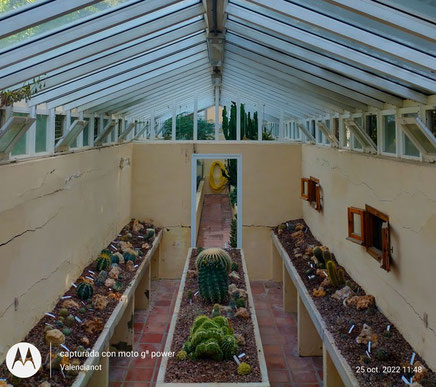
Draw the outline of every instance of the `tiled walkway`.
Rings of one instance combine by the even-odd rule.
[[[296,315],[284,312],[282,306],[282,290],[280,284],[269,282],[260,282],[256,281],[251,283],[259,326],[268,369],[269,379],[272,387],[284,386],[301,387],[322,387],[322,358],[300,358],[297,354],[297,344]],[[150,311],[136,313],[134,318],[135,338],[134,349],[138,351],[163,351],[172,314],[176,300],[179,281],[161,280],[153,282],[152,291],[152,305]],[[110,374],[111,386],[115,387],[154,386],[156,381],[161,360],[146,358],[148,359],[111,359],[110,366]]]
[[[212,194],[205,195],[203,209],[199,227],[197,246],[208,247],[225,247],[225,244],[229,242],[232,214],[228,195]]]

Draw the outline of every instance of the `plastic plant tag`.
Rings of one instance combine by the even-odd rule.
[[[75,288],[77,288],[77,285],[74,283],[72,283],[72,286]]]
[[[138,238],[144,239],[144,236],[138,235]]]
[[[112,249],[116,250],[117,248],[112,244],[110,245]]]
[[[355,326],[354,323],[350,328],[348,332],[350,334],[353,330]]]
[[[368,358],[372,358],[371,357],[368,351],[366,351],[366,356],[367,354]]]
[[[68,352],[70,352],[69,348],[67,347],[63,344],[59,345],[66,350]]]
[[[312,275],[307,277],[311,280],[315,278],[315,275]]]
[[[413,365],[414,364],[414,360],[416,355],[415,352],[413,352],[410,360],[410,364]]]
[[[238,365],[240,365],[240,361],[239,361],[238,357],[235,356],[237,355],[233,355],[233,358]]]
[[[368,344],[368,353],[371,353],[371,341],[369,341]]]
[[[53,318],[57,317],[56,316],[50,313],[46,313],[44,314]]]
[[[390,331],[390,325],[387,325],[386,330],[389,331]]]
[[[71,296],[64,296],[60,298],[64,300],[65,299],[69,299],[73,297]]]
[[[194,294],[194,296],[197,296],[199,292],[200,291],[196,291]]]
[[[82,323],[82,320],[76,316],[75,315],[75,320],[80,323]]]
[[[139,265],[137,264],[133,267],[137,268]]]
[[[89,273],[93,275],[96,273],[91,270],[88,270]]]
[[[409,382],[405,376],[402,376],[402,379],[405,384],[410,385],[411,385],[410,380]]]
[[[62,368],[60,368],[60,370],[64,379],[65,379],[65,375],[64,372]]]
[[[243,353],[239,355],[238,356],[239,359],[245,356],[245,353]]]

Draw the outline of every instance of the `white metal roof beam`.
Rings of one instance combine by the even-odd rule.
[[[159,75],[149,80],[137,83],[127,88],[123,88],[107,94],[102,97],[82,105],[77,109],[81,112],[86,110],[92,112],[100,107],[101,105],[117,99],[127,98],[132,95],[139,93],[143,90],[159,86],[180,78],[202,69],[209,68],[206,61],[198,61],[195,65],[190,64],[179,67],[161,75]]]
[[[208,78],[210,74],[209,68],[203,67],[201,69],[197,68],[191,69],[176,77],[164,77],[160,82],[156,82],[150,85],[145,86],[135,91],[117,98],[108,97],[105,103],[99,105],[89,111],[93,112],[106,111],[110,112],[113,111],[122,112],[125,107],[130,106],[131,103],[137,101],[141,98],[144,99],[148,92],[159,90],[163,87],[169,84],[174,85],[179,87],[185,83],[197,80],[201,78]]]
[[[351,111],[355,109],[367,110],[368,106],[356,100],[347,97],[343,95],[318,86],[270,67],[256,61],[250,60],[246,57],[242,57],[238,54],[234,54],[230,50],[226,55],[227,60],[233,56],[236,58],[240,57],[238,64],[236,66],[243,69],[244,68],[260,77],[273,78],[280,83],[286,82],[289,86],[288,87],[303,94],[309,94],[325,101],[331,101],[347,110]],[[227,48],[231,47],[228,43]]]
[[[182,59],[155,71],[150,72],[111,86],[101,90],[64,104],[64,109],[67,110],[81,106],[98,99],[102,97],[121,90],[126,89],[132,86],[135,86],[140,83],[154,78],[165,73],[169,73],[173,70],[188,64],[200,64],[195,62],[201,61],[201,65],[207,57],[207,53],[200,53],[190,57]],[[58,106],[55,100],[54,103],[48,104],[49,105]]]
[[[273,82],[278,88],[285,88],[290,95],[296,96],[300,102],[302,97],[303,97],[318,104],[326,107],[332,110],[339,111],[345,110],[350,111],[354,110],[354,107],[346,102],[340,102],[336,101],[332,98],[326,97],[323,95],[314,93],[310,90],[299,86],[291,82],[284,77],[277,77],[273,69],[270,69],[271,72],[267,72],[262,70],[258,70],[262,65],[256,63],[252,63],[241,57],[236,54],[228,53],[226,56],[226,65],[229,65],[229,71],[242,71],[244,75],[249,74],[257,79],[267,80]],[[257,68],[251,66],[251,64],[258,65]],[[361,106],[367,106],[362,104],[361,104]]]
[[[107,66],[120,62],[124,60],[159,47],[197,32],[204,30],[205,24],[203,20],[201,20],[154,38],[104,56],[100,58],[93,59],[88,62],[64,71],[58,72],[52,75],[49,72],[48,77],[44,79],[45,89],[52,87],[79,77]]]
[[[185,20],[189,20],[203,14],[204,10],[202,5],[198,4],[153,21],[119,33],[97,41],[90,39],[85,39],[81,41],[79,46],[73,49],[69,50],[68,45],[63,48],[66,51],[61,55],[46,53],[38,56],[27,61],[20,62],[20,66],[12,66],[8,67],[8,73],[0,78],[0,89],[6,88],[40,75],[78,61],[109,49],[134,40],[181,22]]]
[[[108,106],[100,108],[97,112],[104,110],[111,114],[122,114],[131,108],[142,104],[143,103],[156,96],[160,96],[165,95],[170,100],[171,100],[173,93],[188,86],[195,85],[200,83],[207,82],[211,88],[212,86],[209,71],[209,69],[205,69],[201,72],[198,72],[177,81],[169,81],[159,87],[149,87],[137,92],[135,95],[127,99],[121,100],[117,103],[112,103]]]
[[[154,50],[117,65],[112,66],[89,75],[70,82],[47,91],[44,90],[33,97],[29,102],[30,106],[36,105],[45,102],[51,101],[65,95],[70,95],[79,90],[84,91],[88,85],[97,84],[105,81],[109,79],[115,83],[118,75],[122,74],[123,78],[129,76],[136,68],[143,72],[148,71],[147,65],[151,65],[155,62],[160,64],[163,59],[165,64],[169,61],[165,58],[172,58],[176,54],[184,50],[192,54],[205,49],[203,44],[203,48],[199,47],[205,38],[204,34],[185,39],[160,49]]]
[[[397,57],[415,64],[432,70],[436,70],[436,62],[435,57],[400,44],[375,34],[369,32],[346,23],[326,16],[314,11],[283,0],[247,0],[249,1],[283,14],[322,28],[375,49],[380,50]],[[229,5],[227,12],[231,13]]]
[[[326,0],[334,4],[364,15],[376,20],[389,24],[395,27],[409,32],[426,39],[431,40],[436,40],[436,29],[432,24],[406,13],[401,12],[385,5],[369,0]]]
[[[242,47],[238,47],[235,52],[240,55],[258,62],[282,72],[299,78],[306,81],[357,100],[365,104],[381,108],[384,106],[384,101],[373,97],[373,88],[337,74],[332,74],[331,72],[305,62],[302,62],[300,66],[298,62],[294,63],[293,58],[286,54],[271,49],[250,41],[243,39],[244,43]],[[227,50],[233,49],[230,44],[226,44]],[[231,36],[227,35],[227,40],[230,41]],[[242,48],[246,46],[249,51]],[[300,68],[295,68],[296,64]],[[396,103],[400,104],[399,99]],[[306,68],[302,67],[304,63]]]
[[[70,105],[73,101],[77,101],[88,96],[91,97],[98,95],[98,93],[103,92],[107,89],[111,90],[115,85],[124,83],[129,85],[140,82],[139,79],[145,80],[178,67],[183,60],[193,62],[193,58],[197,59],[201,59],[207,56],[205,42],[204,44],[164,58],[143,66],[137,69],[115,76],[114,77],[76,91],[49,102],[47,105],[49,109],[55,107],[63,105]],[[82,104],[82,102],[77,105],[73,106],[74,108]]]
[[[49,1],[46,0],[8,12],[0,16],[0,38],[2,38],[13,35],[19,32],[45,22],[77,10],[91,5],[101,1],[102,0],[77,0],[66,2],[61,0]]]
[[[319,103],[319,101],[315,101],[311,98],[307,96],[303,98],[295,96],[290,90],[276,83],[263,78],[253,77],[246,72],[232,67],[230,62],[229,64],[232,71],[227,72],[224,76],[229,79],[233,79],[237,81],[244,81],[248,88],[252,86],[258,88],[258,90],[263,90],[276,96],[281,98],[282,100],[304,109],[311,109],[330,113],[335,112],[341,109],[326,106]]]
[[[37,36],[13,46],[0,50],[0,68],[13,65],[13,64],[62,46],[115,26],[143,16],[175,3],[179,0],[162,0],[136,1],[138,0],[127,3],[122,3],[121,6],[114,7],[86,18],[81,19],[74,23],[63,26],[42,36]],[[75,3],[71,1],[68,3]]]
[[[271,39],[287,45],[289,52],[298,57],[347,75],[366,83],[392,92],[403,97],[423,102],[424,95],[374,74],[305,48],[280,39],[277,35],[302,42],[318,49],[329,53],[334,56],[355,62],[359,66],[364,66],[370,70],[382,73],[413,84],[429,91],[436,87],[436,82],[430,79],[396,65],[390,63],[315,35],[234,5],[229,6],[229,12],[235,17],[243,20],[245,24],[251,24],[265,28],[271,31],[271,35],[256,31],[252,28],[229,20],[226,27],[231,30],[245,30],[244,35],[251,38],[250,33],[262,34]]]

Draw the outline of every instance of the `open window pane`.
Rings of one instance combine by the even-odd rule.
[[[26,134],[21,137],[21,138],[16,144],[11,152],[11,156],[16,156],[26,154],[27,144],[27,132]],[[28,116],[28,114],[24,113],[18,113],[14,112],[13,115],[16,116]]]
[[[46,152],[47,148],[47,130],[48,116],[46,115],[37,115],[36,118],[36,122],[35,145],[35,152],[38,153],[42,152]]]
[[[392,153],[392,154],[396,153],[396,132],[395,115],[383,115],[383,151],[387,153]]]
[[[364,244],[365,236],[364,217],[365,211],[362,209],[352,207],[348,207],[348,237],[347,239],[353,242],[360,244]]]
[[[301,198],[305,200],[309,200],[309,179],[305,178],[302,178],[301,181]]]
[[[418,157],[420,156],[420,153],[418,149],[404,132],[403,134],[404,154],[405,155],[407,156]]]
[[[366,116],[365,129],[366,132],[376,145],[377,145],[377,116],[372,114]]]

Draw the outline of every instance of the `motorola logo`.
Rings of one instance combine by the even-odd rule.
[[[10,348],[6,356],[6,364],[9,371],[15,376],[19,378],[29,378],[37,373],[41,366],[41,355],[38,349],[33,345],[29,343],[23,342],[14,345]]]

